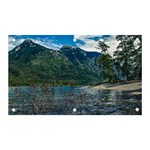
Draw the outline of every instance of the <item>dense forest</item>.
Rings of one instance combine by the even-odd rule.
[[[9,85],[11,86],[26,85],[34,85],[32,84],[39,85],[47,84],[52,85],[83,85],[95,83],[99,81],[99,70],[98,66],[96,62],[99,57],[100,53],[94,52],[86,52],[79,48],[70,46],[64,46],[58,51],[46,48],[33,42],[30,40],[26,40],[20,45],[19,45],[9,52]]]
[[[128,80],[141,80],[142,78],[142,39],[141,35],[118,35],[117,37],[116,35],[116,40],[119,41],[119,45],[118,45],[116,50],[114,51],[113,56],[110,56],[109,52],[109,48],[110,48],[105,42],[101,41],[99,41],[97,48],[102,50],[101,51],[102,55],[99,57],[98,62],[100,70],[100,81],[102,82],[106,81],[107,82],[113,83],[118,82],[121,80],[127,81]]]

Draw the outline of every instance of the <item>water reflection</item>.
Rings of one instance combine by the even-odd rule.
[[[94,88],[82,87],[64,86],[50,87],[44,86],[42,87],[10,87],[9,90],[9,114],[46,114],[51,114],[70,115],[74,115],[72,114],[79,115],[140,115],[142,111],[141,106],[141,94],[133,94],[133,91],[127,91],[105,90],[101,90]],[[14,113],[11,108],[15,108],[16,110]],[[78,111],[72,111],[74,107]],[[139,111],[136,111],[136,108],[139,108]]]

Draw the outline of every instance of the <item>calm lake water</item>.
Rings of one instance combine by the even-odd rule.
[[[35,87],[22,86],[20,87],[9,87],[9,114],[12,115],[34,115],[32,114],[39,115],[141,115],[142,111],[141,102],[141,94],[134,95],[129,91],[104,90],[93,88],[74,86],[63,86],[47,87],[49,86]]]

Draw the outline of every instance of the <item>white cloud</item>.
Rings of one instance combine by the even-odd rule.
[[[56,50],[59,50],[63,45],[55,43],[53,43],[55,42],[47,38],[43,39],[34,39],[30,38],[33,42],[48,48]],[[8,49],[9,51],[16,47],[18,45],[22,43],[25,39],[24,38],[20,39],[15,39],[14,41],[14,38],[9,36],[8,39]]]
[[[108,52],[112,57],[113,55],[113,53],[116,49],[119,43],[116,39],[116,36],[114,35],[112,35],[108,38],[107,39],[105,42],[108,46],[110,46],[109,50],[108,48]]]
[[[74,35],[74,39],[76,39],[76,43],[77,41],[76,46],[79,47],[84,50],[89,51],[99,51],[94,47],[96,47],[98,43],[99,42],[93,39],[95,37],[102,37],[102,35],[96,35],[98,36],[92,35]],[[80,44],[81,41],[83,44]]]
[[[102,35],[74,35],[74,38],[81,41],[85,41],[89,39],[91,39],[95,37],[102,37]]]
[[[9,35],[8,40],[8,49],[9,51],[16,47],[18,45],[22,43],[25,39],[15,39],[14,37],[10,37]]]
[[[95,51],[100,52],[101,50],[96,48],[98,44],[98,40],[94,40],[95,37],[99,38],[99,40],[104,41],[107,45],[111,46],[110,47],[108,51],[111,56],[113,56],[113,52],[116,50],[116,46],[117,47],[119,42],[114,38],[117,36],[113,35],[111,36],[106,38],[102,38],[105,36],[103,35],[75,35],[74,37],[77,41],[76,46],[81,48],[82,49],[88,51]],[[80,43],[81,42],[83,43]]]
[[[100,41],[104,42],[104,39],[101,38]]]
[[[98,43],[99,42],[91,39],[87,40],[87,38],[84,44],[78,44],[80,43],[75,44],[78,46],[76,47],[79,47],[84,50],[89,51],[100,51],[94,47],[98,46],[97,45]]]
[[[33,43],[34,42],[45,47],[56,50],[59,50],[63,45],[56,43],[52,40],[48,39],[38,40],[40,39],[36,40],[38,39],[33,39]]]

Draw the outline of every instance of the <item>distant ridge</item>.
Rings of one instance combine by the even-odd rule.
[[[59,50],[58,51],[51,49],[45,47],[35,43],[32,40],[28,39],[10,51],[9,52],[9,83],[11,86],[20,85],[45,84],[44,83],[52,84],[65,85],[82,85],[95,83],[99,81],[99,71],[97,63],[97,59],[100,55],[100,53],[96,52],[88,52],[76,47],[66,45],[64,46]]]

